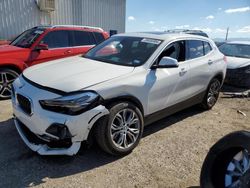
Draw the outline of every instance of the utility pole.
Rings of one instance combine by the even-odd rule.
[[[227,27],[227,29],[225,41],[229,40],[228,39],[229,27]]]

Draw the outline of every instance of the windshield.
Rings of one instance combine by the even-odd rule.
[[[221,44],[223,45],[219,46],[219,50],[225,55],[228,56],[244,58],[250,58],[250,45],[238,44]]]
[[[138,66],[144,64],[157,48],[160,44],[162,42],[161,40],[145,38],[136,37],[116,36],[110,38],[89,51],[84,57],[87,58],[100,61],[119,65],[132,66]]]
[[[24,32],[11,42],[10,45],[11,45],[24,48],[29,48],[44,31],[44,29],[32,29],[28,30]]]

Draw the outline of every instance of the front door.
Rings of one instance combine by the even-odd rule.
[[[148,109],[147,114],[151,114],[158,111],[166,108],[187,99],[187,93],[189,89],[189,64],[185,60],[186,53],[185,46],[185,41],[177,41],[167,46],[167,47],[158,58],[158,63],[162,57],[166,56],[171,57],[177,59],[179,63],[179,67],[171,68],[159,68],[155,70],[150,70],[147,77],[148,83],[148,94],[149,92],[148,101]]]
[[[57,31],[52,31],[50,32],[46,35],[44,37],[40,42],[40,43],[45,44],[47,44],[49,49],[47,50],[33,50],[30,55],[30,57],[27,63],[29,66],[37,64],[44,62],[53,60],[70,56],[74,55],[73,54],[70,38],[69,31],[65,30],[59,30]]]

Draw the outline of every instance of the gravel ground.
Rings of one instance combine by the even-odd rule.
[[[218,102],[212,110],[203,112],[199,107],[192,107],[155,123],[145,128],[145,133],[138,147],[129,155],[122,158],[113,157],[106,154],[95,146],[90,149],[82,149],[78,155],[72,157],[60,156],[48,157],[40,156],[28,149],[21,140],[13,124],[11,106],[10,101],[0,101],[0,187],[26,187],[30,186],[45,187],[194,187],[199,186],[199,176],[202,163],[209,149],[218,139],[232,131],[239,130],[250,130],[250,98],[231,98],[221,94]],[[236,111],[240,110],[246,114],[246,117]]]

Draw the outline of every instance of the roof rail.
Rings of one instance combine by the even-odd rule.
[[[63,27],[71,27],[80,28],[89,29],[93,29],[97,30],[104,31],[102,28],[98,27],[88,26],[74,25],[53,25],[52,28]]]

